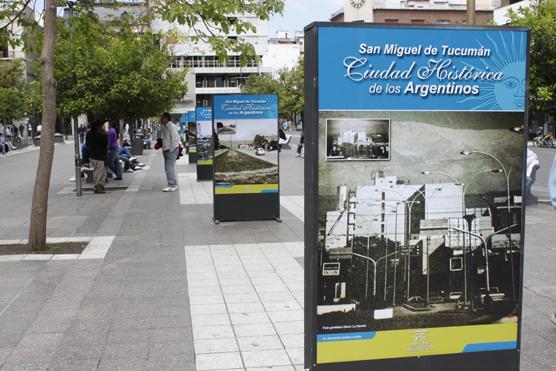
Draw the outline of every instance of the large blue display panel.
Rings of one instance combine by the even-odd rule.
[[[279,149],[278,126],[278,97],[274,95],[216,95],[213,102],[214,114],[213,128],[215,139],[219,144],[215,146],[214,173],[215,220],[242,220],[275,219],[279,218]]]
[[[515,28],[469,28],[394,26],[371,24],[316,24],[306,29],[306,153],[306,293],[306,367],[314,370],[363,369],[489,370],[495,365],[506,370],[519,370],[519,360],[524,222],[523,203],[525,136],[517,128],[527,124],[527,81],[528,30]]]

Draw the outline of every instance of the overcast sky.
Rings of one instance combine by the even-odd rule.
[[[269,37],[274,37],[277,30],[296,31],[302,31],[304,27],[314,21],[328,21],[331,14],[343,7],[344,0],[285,0],[285,9],[282,17],[277,16],[270,19],[269,26]]]

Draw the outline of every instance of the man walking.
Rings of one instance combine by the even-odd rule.
[[[93,166],[93,171],[94,193],[102,194],[106,192],[104,188],[106,179],[105,161],[107,160],[107,152],[108,140],[102,120],[97,120],[92,123],[91,128],[86,137],[86,144],[91,165]]]
[[[177,190],[177,186],[175,170],[175,164],[177,159],[179,148],[179,129],[171,120],[171,115],[166,112],[161,117],[160,121],[162,125],[160,133],[162,141],[161,146],[163,153],[167,183],[168,186],[161,191],[165,192],[173,192]]]

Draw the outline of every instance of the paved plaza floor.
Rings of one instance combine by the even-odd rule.
[[[165,185],[162,155],[148,150],[140,159],[148,165],[143,171],[125,175],[123,182],[109,182],[108,186],[120,186],[126,189],[111,191],[104,195],[95,195],[89,192],[79,199],[72,192],[72,144],[58,144],[56,148],[50,195],[48,233],[50,238],[95,241],[87,255],[64,260],[46,256],[41,260],[0,257],[0,370],[192,370],[301,370],[303,362],[303,160],[295,156],[295,149],[283,150],[281,158],[281,223],[274,221],[214,224],[212,220],[212,196],[210,183],[196,182],[194,166],[181,159],[178,165],[180,191],[173,193],[160,192]],[[554,350],[556,328],[548,318],[556,308],[556,214],[547,203],[528,208],[527,217],[522,362],[523,371],[552,370],[556,361]],[[26,239],[38,150],[29,150],[0,159],[0,240]],[[541,163],[537,192],[540,198],[546,198],[544,171],[556,151],[540,153]]]

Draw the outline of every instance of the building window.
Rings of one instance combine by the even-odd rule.
[[[451,258],[450,261],[450,271],[454,272],[457,271],[462,271],[463,269],[463,258],[461,257],[457,257],[455,258]]]
[[[399,19],[385,19],[385,23],[399,23]]]
[[[412,19],[411,22],[413,24],[424,24],[425,22],[425,20],[423,19]]]

